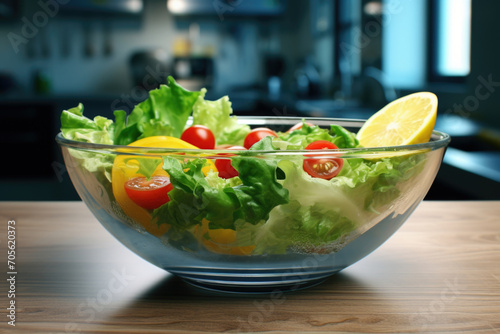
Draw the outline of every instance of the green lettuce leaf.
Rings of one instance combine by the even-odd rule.
[[[169,193],[170,201],[156,210],[154,214],[158,219],[159,223],[169,223],[174,229],[185,230],[199,223],[204,219],[209,221],[209,228],[214,229],[221,228],[234,230],[236,221],[241,220],[254,224],[267,219],[271,210],[277,206],[288,202],[288,192],[276,179],[276,162],[246,157],[233,158],[233,165],[240,175],[234,181],[224,180],[214,181],[215,175],[209,173],[206,178],[202,171],[205,161],[198,159],[182,164],[177,160],[171,157],[164,157],[164,168],[170,176],[171,182],[174,187]]]
[[[407,157],[400,157],[386,158],[374,161],[362,159],[344,159],[344,165],[338,176],[334,178],[336,185],[342,188],[345,193],[352,197],[357,197],[363,200],[362,207],[366,210],[374,212],[379,212],[379,208],[389,203],[399,196],[400,192],[397,185],[420,173],[423,169],[425,165],[425,155],[414,155]]]
[[[225,144],[238,145],[242,146],[246,136],[250,131],[250,127],[247,125],[238,123],[236,116],[230,116],[233,112],[229,98],[225,96],[215,101],[204,100],[205,91],[203,91],[198,98],[193,108],[193,124],[198,125],[203,125],[209,128],[213,133],[216,139],[216,145],[221,145]]]
[[[143,176],[148,180],[151,179],[158,165],[163,161],[159,158],[155,159],[156,158],[138,158],[134,157],[125,159],[125,163],[133,168],[137,166],[138,167],[137,174],[141,174]]]
[[[281,160],[277,167],[286,175],[281,185],[289,191],[289,203],[276,207],[269,213],[269,220],[253,225],[243,221],[236,222],[237,238],[236,246],[256,245],[253,254],[281,254],[292,248],[301,251],[314,251],[323,247],[334,247],[363,224],[378,216],[378,212],[387,209],[400,194],[398,185],[418,175],[425,167],[425,155],[416,155],[408,157],[394,157],[374,161],[362,159],[345,159],[343,169],[338,176],[330,180],[314,178],[305,173],[299,161]]]
[[[335,124],[331,124],[330,129],[330,134],[334,134],[335,136],[335,143],[337,147],[342,148],[353,148],[359,146],[359,142],[357,138],[356,139],[356,134],[349,131],[343,127],[339,125]]]
[[[105,183],[101,183],[104,185],[111,182],[112,178],[112,169],[114,161],[115,156],[112,154],[107,154],[95,152],[85,151],[73,149],[69,149],[70,154],[79,161],[81,167],[89,172],[94,173],[98,179],[105,179],[108,181]]]
[[[104,117],[98,116],[92,120],[84,116],[83,115],[84,107],[81,103],[77,106],[68,110],[64,110],[61,115],[61,131],[64,137],[68,139],[85,142],[103,144],[113,144],[113,139],[112,141],[114,126],[113,121]]]
[[[218,172],[213,172],[211,169],[207,174],[205,178],[209,185],[213,188],[215,188],[221,190],[224,188],[229,187],[233,187],[239,185],[243,184],[242,183],[239,177],[234,177],[227,179],[221,178],[218,176]]]
[[[310,126],[305,122],[303,120],[303,126],[300,128],[288,133],[280,133],[279,137],[274,139],[273,144],[281,150],[297,150],[304,149],[306,146],[315,141],[322,140],[328,141],[333,143],[340,148],[350,148],[357,147],[359,143],[355,138],[355,134],[338,125],[331,125],[330,130],[321,128],[318,126]]]
[[[149,97],[144,101],[136,105],[128,117],[124,110],[118,110],[114,112],[115,118],[115,124],[114,143],[118,145],[126,145],[138,139],[153,136],[162,135],[167,136],[180,137],[191,114],[193,107],[199,96],[204,94],[204,90],[195,92],[188,91],[176,83],[172,77],[168,77],[168,85],[162,85],[157,89],[149,91]]]
[[[270,212],[268,221],[253,227],[243,222],[237,225],[237,246],[256,245],[253,254],[277,254],[284,253],[291,247],[306,247],[317,246],[334,241],[356,229],[356,222],[361,220],[365,212],[359,212],[357,199],[348,197],[330,181],[317,178],[313,178],[303,171],[301,163],[282,160],[277,166],[285,173],[286,177],[282,182],[283,187],[289,190],[289,203],[276,207]]]
[[[95,117],[93,121],[83,115],[84,108],[81,103],[76,107],[68,110],[64,110],[61,115],[61,132],[65,138],[78,141],[101,144],[113,144],[112,136],[113,136],[114,125],[112,120],[99,116]],[[110,183],[111,179],[111,172],[114,159],[114,155],[88,151],[70,149],[69,152],[80,162],[81,166],[89,172],[103,175]]]

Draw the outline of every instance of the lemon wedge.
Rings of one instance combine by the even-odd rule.
[[[428,142],[430,138],[435,125],[436,120],[438,100],[435,94],[428,92],[418,92],[398,99],[390,103],[369,118],[362,127],[357,134],[357,138],[362,146],[367,147],[373,147],[394,146],[416,144]]]

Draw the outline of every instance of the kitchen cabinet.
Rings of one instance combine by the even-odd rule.
[[[79,198],[66,172],[60,150],[55,141],[55,137],[61,127],[59,119],[61,111],[76,106],[80,102],[84,103],[86,116],[92,118],[98,115],[112,117],[111,105],[114,99],[105,96],[99,97],[85,97],[81,98],[66,96],[34,95],[10,95],[0,97],[0,146],[4,149],[2,162],[0,166],[0,200],[78,200]]]
[[[2,129],[0,132],[0,144],[4,151],[3,155],[6,161],[0,165],[0,179],[46,177],[51,175],[51,164],[55,157],[55,153],[52,142],[56,132],[56,125],[54,121],[56,117],[56,111],[52,103],[42,103],[26,101],[22,101],[18,103],[0,103],[0,122]]]

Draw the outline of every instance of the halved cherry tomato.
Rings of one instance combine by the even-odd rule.
[[[278,135],[272,130],[268,128],[262,128],[264,127],[260,128],[256,128],[252,130],[251,131],[251,132],[246,135],[244,142],[244,146],[247,150],[248,149],[257,142],[264,138],[268,136],[278,137]]]
[[[215,145],[215,138],[212,132],[208,127],[200,125],[194,125],[184,130],[181,136],[182,140],[196,146],[201,149],[214,149]]]
[[[215,166],[217,169],[219,173],[219,177],[227,179],[237,176],[238,176],[238,172],[231,164],[231,160],[229,159],[216,159],[215,162]],[[232,146],[226,149],[231,150],[246,150],[246,148],[245,147],[237,146]],[[232,154],[219,154],[222,156],[235,156]]]
[[[341,170],[343,166],[344,162],[342,158],[325,157],[323,158],[317,158],[305,159],[303,162],[303,168],[310,176],[324,179],[329,180],[338,175]],[[336,145],[328,141],[323,140],[319,140],[311,143],[304,149],[309,150],[339,149]]]
[[[173,187],[168,176],[157,176],[153,176],[149,181],[144,177],[136,177],[129,180],[124,184],[125,191],[132,201],[144,209],[153,210],[170,201],[168,194],[173,188]]]
[[[291,127],[287,132],[288,133],[289,133],[295,130],[301,129],[303,126],[303,122],[299,122],[301,123],[298,123]],[[311,127],[311,126],[315,126],[311,123],[307,122],[304,123]]]

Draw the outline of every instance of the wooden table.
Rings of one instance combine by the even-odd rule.
[[[7,277],[7,226],[10,219],[16,223],[15,298],[7,298],[11,283],[2,278],[0,285],[0,331],[75,333],[126,333],[269,332],[273,331],[302,333],[323,332],[443,332],[500,333],[500,202],[424,202],[407,222],[390,240],[369,256],[315,287],[278,296],[262,295],[233,295],[217,294],[198,289],[142,260],[124,247],[104,230],[81,202],[0,202],[1,237],[0,242],[2,269]],[[11,299],[15,301],[15,328],[7,324]]]

